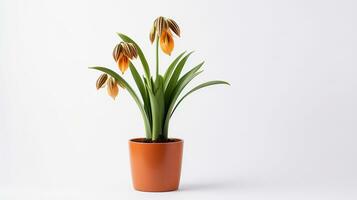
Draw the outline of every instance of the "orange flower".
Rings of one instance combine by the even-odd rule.
[[[169,55],[170,55],[173,50],[174,46],[174,40],[171,31],[175,33],[176,35],[180,37],[180,29],[176,22],[174,20],[162,17],[159,17],[154,21],[153,26],[150,32],[150,40],[152,44],[156,38],[159,38],[160,46],[163,52]]]
[[[118,66],[120,71],[123,73],[128,69],[129,63],[133,58],[137,58],[137,50],[134,44],[131,43],[121,42],[120,43],[116,45],[113,51],[113,57]]]
[[[120,86],[118,83],[114,78],[110,77],[106,74],[102,74],[98,79],[96,83],[96,88],[99,89],[103,88],[103,87],[107,86],[107,91],[110,97],[111,96],[114,100],[117,97],[119,90],[118,84]]]
[[[107,91],[110,97],[111,96],[115,101],[115,99],[118,94],[119,90],[117,81],[113,78],[109,78],[111,79],[108,79],[107,86]]]
[[[167,29],[167,31],[165,31],[161,34],[160,39],[160,46],[163,52],[169,55],[171,55],[171,53],[173,50],[174,46],[174,42],[173,37],[170,31],[170,30]]]
[[[129,60],[127,56],[123,55],[121,55],[118,60],[117,63],[119,68],[122,73],[123,74],[128,68],[129,64]]]

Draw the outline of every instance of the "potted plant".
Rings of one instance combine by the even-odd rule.
[[[129,37],[121,33],[117,33],[122,40],[113,50],[113,57],[119,68],[122,74],[129,68],[140,95],[133,88],[121,75],[110,69],[101,66],[91,67],[102,72],[96,83],[96,89],[107,87],[108,94],[114,99],[118,94],[119,88],[125,88],[133,98],[140,110],[143,119],[146,134],[145,138],[137,138],[129,140],[130,157],[132,174],[133,185],[136,190],[156,192],[177,190],[179,185],[183,146],[183,140],[174,138],[169,138],[169,123],[172,116],[180,103],[190,94],[202,88],[213,85],[220,84],[228,84],[227,82],[217,80],[206,82],[196,86],[183,95],[182,92],[189,82],[202,72],[203,62],[194,67],[184,74],[183,69],[188,59],[192,52],[188,53],[184,52],[178,55],[167,68],[164,74],[160,74],[159,69],[159,45],[164,54],[171,55],[174,47],[174,42],[173,33],[180,38],[180,28],[174,20],[163,17],[158,17],[153,23],[152,29],[150,32],[150,41],[156,43],[156,69],[155,78],[151,73],[147,60],[139,46]],[[144,73],[144,76],[140,76],[132,61],[139,56]]]

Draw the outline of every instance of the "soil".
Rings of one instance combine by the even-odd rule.
[[[173,138],[165,139],[159,139],[155,141],[150,140],[152,139],[140,138],[135,139],[131,140],[135,142],[148,143],[166,143],[177,142],[181,140]]]

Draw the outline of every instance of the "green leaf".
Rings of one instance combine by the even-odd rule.
[[[154,85],[155,86],[153,79],[153,76],[152,78],[151,76],[150,81],[151,86],[150,87],[151,91],[154,91],[155,89]]]
[[[141,78],[134,65],[130,62],[130,65],[129,63],[131,73],[136,84],[142,97],[144,104],[144,108],[147,114],[147,116],[151,116],[150,107],[149,97],[143,82]],[[149,120],[150,122],[150,119]]]
[[[144,76],[142,77],[144,81],[145,89],[146,94],[148,103],[146,106],[144,103],[144,107],[147,112],[148,113],[150,113],[146,116],[148,116],[151,127],[152,127],[152,119],[151,106],[149,92],[150,87],[147,82],[146,78]]]
[[[223,84],[230,85],[228,82],[217,80],[213,80],[215,81],[209,81],[201,84],[195,87],[188,92],[178,101],[173,110],[170,117],[171,117],[178,106],[183,100],[186,97],[192,93],[200,89],[210,86],[219,84]]]
[[[174,71],[170,79],[166,88],[165,89],[165,101],[169,99],[171,95],[172,92],[176,86],[177,82],[179,78],[183,68],[188,58],[193,52],[191,52],[188,54],[183,58],[181,60],[177,65],[177,66]]]
[[[149,121],[147,116],[143,105],[133,89],[132,88],[120,75],[110,69],[103,67],[98,66],[94,67],[90,67],[91,69],[95,69],[103,72],[108,74],[109,75],[114,78],[125,87],[132,97],[136,103],[140,110],[143,118],[146,132],[146,137],[147,139],[151,139],[151,129]]]
[[[164,123],[164,127],[163,131],[164,137],[168,138],[167,137],[168,133],[168,129],[170,117],[176,101],[180,94],[188,83],[203,71],[198,71],[203,64],[202,62],[201,64],[200,64],[192,69],[188,72],[181,78],[177,84],[177,85],[172,93],[172,95],[170,98],[168,105],[169,105],[167,111],[166,110],[166,115]]]
[[[139,57],[143,66],[145,75],[147,79],[150,79],[151,75],[150,76],[150,71],[148,63],[141,49],[138,44],[129,37],[121,33],[117,33],[118,35],[124,42],[133,43],[137,49]]]
[[[140,92],[143,99],[144,102],[147,99],[145,90],[144,85],[141,78],[134,65],[130,62],[129,67],[134,80]]]
[[[189,71],[185,74],[179,79],[179,83],[181,80],[181,82],[186,79],[186,77],[195,72],[196,72],[203,66],[204,62],[202,62],[196,66]]]
[[[163,77],[161,76],[160,75],[155,83],[155,94],[153,90],[149,90],[149,95],[151,104],[152,116],[152,140],[154,141],[162,137],[163,128],[164,110],[165,108],[163,88]]]
[[[164,75],[164,88],[166,89],[172,74],[173,70],[175,69],[176,65],[181,58],[186,52],[186,51],[180,54],[180,55],[176,57],[174,61],[170,64],[166,71]]]

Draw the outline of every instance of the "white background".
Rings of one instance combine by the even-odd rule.
[[[0,0],[0,199],[193,199],[357,199],[357,193],[357,102],[357,26],[356,1],[314,0],[187,1],[161,1],[111,0],[92,1]],[[222,79],[230,82],[232,87],[218,86],[203,90],[187,98],[174,115],[170,129],[170,136],[185,139],[184,159],[181,186],[177,192],[155,194],[137,192],[132,189],[129,164],[127,141],[131,138],[144,136],[143,124],[138,110],[127,91],[121,90],[118,98],[115,102],[103,91],[96,92],[95,83],[99,73],[86,68],[95,65],[101,65],[116,69],[111,53],[114,45],[120,41],[115,32],[119,31],[128,34],[139,43],[153,66],[154,62],[154,46],[150,45],[148,36],[153,20],[160,15],[174,18],[182,29],[182,37],[175,39],[176,46],[172,57],[161,54],[163,71],[173,57],[185,50],[195,50],[188,66],[193,66],[205,59],[204,73],[195,84],[212,79]],[[132,82],[129,71],[123,77]],[[139,61],[134,61],[141,71]]]

